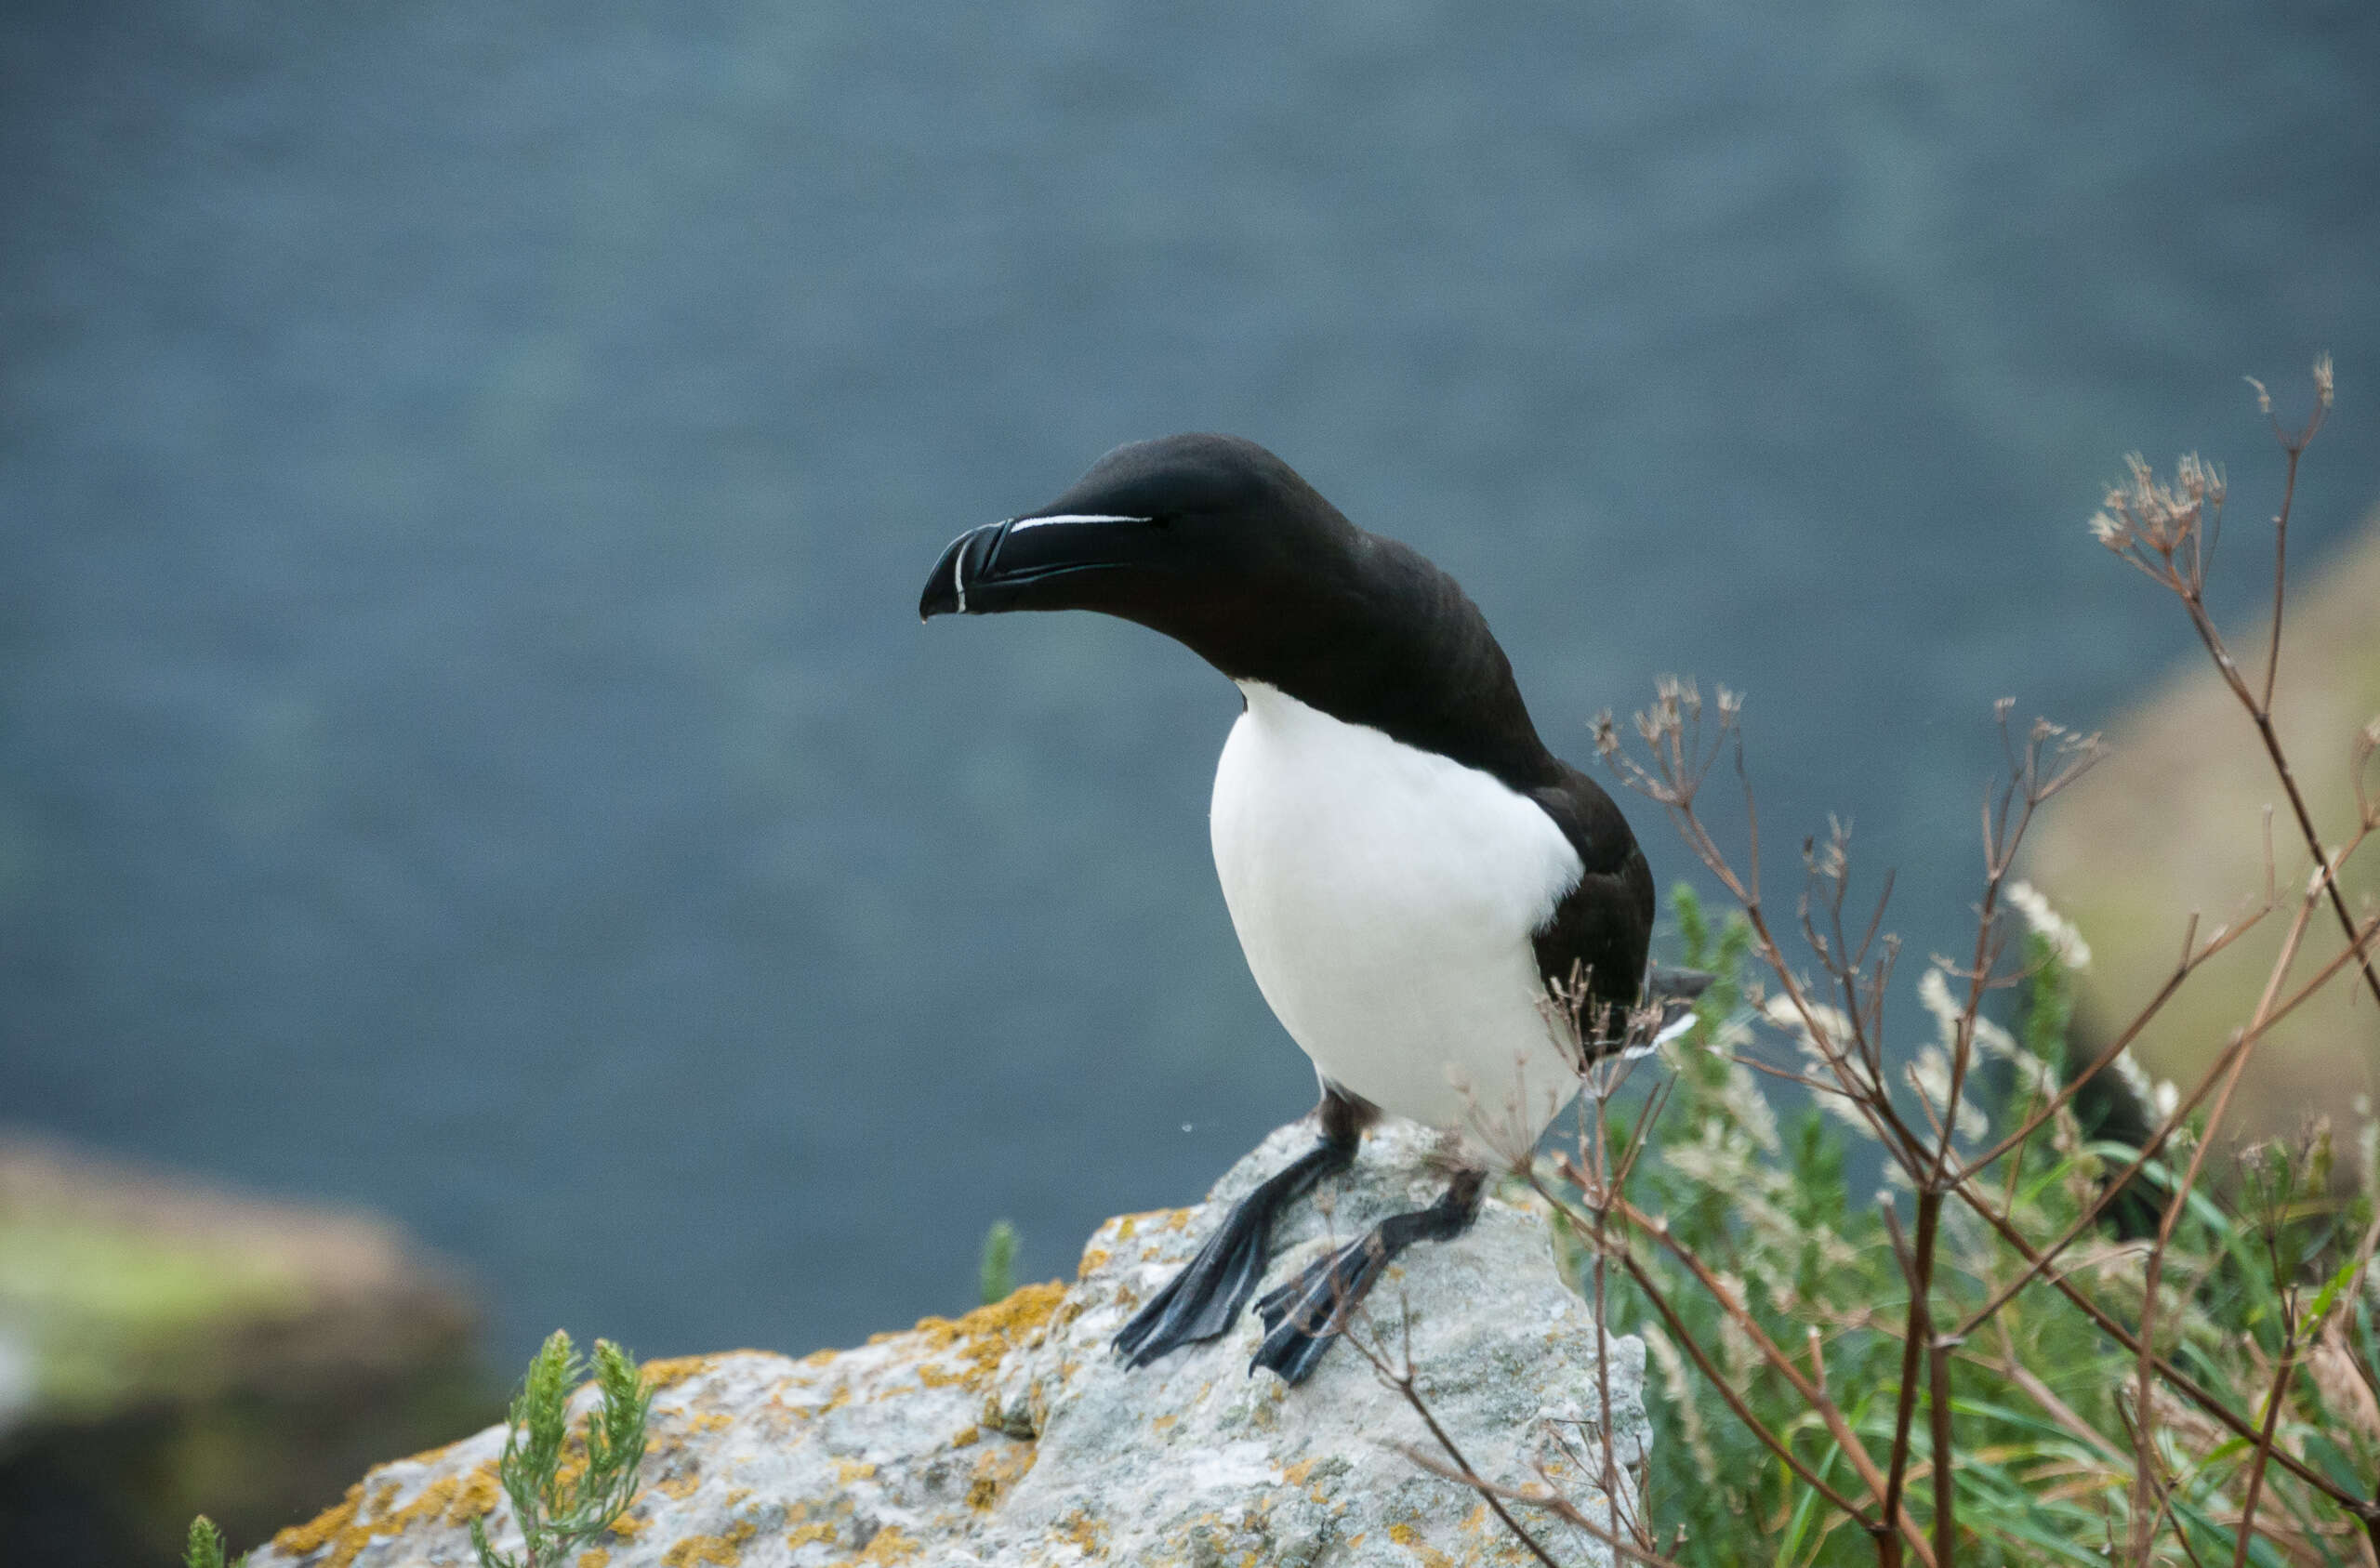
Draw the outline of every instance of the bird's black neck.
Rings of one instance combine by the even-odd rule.
[[[1519,791],[1540,787],[1559,779],[1560,766],[1544,746],[1525,707],[1507,659],[1477,609],[1450,576],[1402,544],[1359,534],[1353,560],[1320,582],[1308,578],[1294,602],[1240,601],[1226,619],[1173,632],[1235,679],[1262,681],[1323,713],[1488,772]]]

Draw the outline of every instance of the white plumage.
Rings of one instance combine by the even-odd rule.
[[[1324,1077],[1396,1114],[1501,1146],[1540,1131],[1576,1086],[1575,1048],[1548,1020],[1530,937],[1581,876],[1581,861],[1545,811],[1488,773],[1330,717],[1261,682],[1241,681],[1247,705],[1218,762],[1210,830],[1222,889],[1249,965],[1267,1003]]]

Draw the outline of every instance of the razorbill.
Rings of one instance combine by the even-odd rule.
[[[1576,1089],[1582,1061],[1609,1047],[1605,1021],[1638,1001],[1655,905],[1650,870],[1619,809],[1600,786],[1547,751],[1483,615],[1451,578],[1410,548],[1356,528],[1272,452],[1233,436],[1188,433],[1117,448],[1047,507],[961,535],[945,550],[922,591],[920,615],[1084,608],[1125,618],[1175,638],[1235,681],[1245,702],[1218,763],[1211,807],[1212,850],[1229,914],[1260,991],[1322,1080],[1318,1143],[1240,1202],[1200,1252],[1116,1337],[1133,1366],[1226,1331],[1263,1272],[1271,1219],[1282,1205],[1353,1161],[1363,1129],[1384,1112],[1462,1135],[1448,1192],[1430,1209],[1396,1216],[1258,1302],[1268,1332],[1253,1361],[1296,1384],[1313,1369],[1350,1305],[1405,1245],[1458,1234],[1474,1216],[1489,1152],[1527,1148]]]

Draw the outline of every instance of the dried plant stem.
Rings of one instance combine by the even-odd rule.
[[[1422,1420],[1462,1480],[1477,1493],[1501,1523],[1546,1568],[1560,1568],[1542,1545],[1511,1514],[1498,1492],[1474,1471],[1449,1433],[1446,1431],[1415,1388],[1409,1364],[1388,1380]],[[1610,1434],[1604,1434],[1604,1440],[1607,1448]],[[1620,1545],[1615,1536],[1608,1544]]]
[[[2347,947],[2326,963],[2307,982],[2284,999],[2260,1006],[2258,1018],[2233,1037],[2193,1090],[2177,1104],[2123,1170],[2105,1183],[2099,1194],[2056,1241],[2043,1249],[2025,1248],[2030,1267],[1964,1322],[1952,1337],[1964,1337],[2014,1298],[2071,1244],[2089,1231],[2101,1212],[2158,1153],[2245,1050],[2322,987],[2349,962],[2371,949],[2380,935],[2380,916],[2360,927]],[[2284,959],[2294,954],[2313,904],[2304,902],[2284,946]],[[1955,1179],[1952,1186],[1965,1192],[1975,1166]],[[2268,992],[2287,968],[2284,962],[2268,976]]]
[[[2274,906],[2268,904],[2250,913],[2237,923],[2219,931],[2202,947],[2193,948],[2195,919],[2190,940],[2185,942],[2183,957],[2158,991],[2112,1040],[2089,1063],[2073,1074],[2046,1103],[2026,1118],[2017,1127],[1963,1166],[1962,1177],[1978,1172],[2029,1140],[2101,1072],[2107,1070],[2158,1015],[2195,970],[2259,924]]]
[[[1663,1225],[1621,1198],[1615,1201],[1614,1211],[1655,1238],[1696,1277],[1697,1281],[1819,1418],[1863,1482],[1880,1500],[1885,1494],[1886,1479],[1830,1396],[1807,1377],[1736,1297],[1690,1249],[1681,1245]],[[1741,1401],[1640,1261],[1623,1247],[1616,1247],[1616,1258],[1661,1315],[1676,1339],[1750,1430],[1807,1483],[1872,1535],[1887,1539],[1892,1534],[1805,1466]],[[1888,1515],[1923,1561],[1933,1563],[1933,1552],[1912,1517],[1903,1509]]]
[[[1468,1485],[1492,1507],[1499,1499],[1543,1509],[1614,1549],[1625,1559],[1647,1568],[1678,1568],[1678,1564],[1648,1548],[1620,1536],[1596,1522],[1557,1494],[1547,1491],[1524,1491],[1494,1482],[1409,1444],[1398,1450],[1417,1466],[1442,1478]],[[1499,1519],[1509,1517],[1499,1508]]]
[[[1949,1367],[1950,1344],[1931,1338],[1930,1320],[1928,1325],[1929,1393],[1928,1400],[1932,1456],[1931,1462],[1936,1501],[1934,1524],[1936,1557],[1946,1566],[1953,1561],[1956,1547],[1952,1414]]]
[[[1919,1378],[1919,1358],[1930,1333],[1926,1305],[1930,1292],[1930,1267],[1941,1207],[1941,1192],[1928,1188],[1917,1195],[1917,1238],[1913,1248],[1902,1246],[1897,1219],[1888,1207],[1884,1213],[1910,1290],[1891,1451],[1883,1504],[1885,1518],[1897,1518],[1911,1445],[1911,1427]],[[1880,1561],[1884,1568],[1899,1568],[1898,1540],[1881,1542]],[[1946,1449],[1936,1455],[1937,1478],[1947,1475]]]
[[[2252,1443],[2255,1439],[2257,1427],[2182,1369],[2160,1356],[2155,1364],[2163,1380],[2214,1419]],[[2277,1446],[2272,1460],[2358,1518],[2380,1525],[2380,1498],[2367,1500],[2347,1492],[2325,1476]],[[2142,1343],[2135,1334],[2061,1273],[2049,1272],[2040,1275],[2121,1347],[2136,1353]],[[1953,1190],[1970,1208],[2022,1256],[2037,1266],[2046,1261],[2018,1229],[1990,1205],[1969,1182],[1961,1182]]]
[[[2235,1543],[2233,1568],[2244,1568],[2254,1533],[2254,1522],[2272,1454],[2280,1409],[2296,1359],[2298,1342],[2294,1321],[2289,1324],[2257,1441]]]
[[[1343,1337],[1370,1365],[1382,1384],[1398,1393],[1420,1418],[1452,1464],[1453,1471],[1434,1464],[1408,1446],[1404,1452],[1426,1468],[1464,1482],[1479,1495],[1509,1534],[1518,1540],[1545,1568],[1561,1568],[1542,1545],[1508,1511],[1499,1490],[1478,1475],[1421,1396],[1416,1385],[1409,1341],[1411,1319],[1409,1306],[1400,1318],[1408,1341],[1395,1364],[1377,1342],[1368,1313],[1359,1311],[1365,1332],[1357,1332],[1357,1324],[1348,1321],[1347,1304],[1342,1301],[1332,1313]]]
[[[2299,434],[2280,436],[2288,465],[2282,507],[2275,518],[2276,545],[2273,611],[2267,665],[2261,693],[2252,689],[2233,658],[2204,603],[2202,573],[2195,569],[2149,573],[2180,599],[2201,640],[2226,684],[2251,718],[2286,797],[2304,842],[2318,866],[2331,863],[2331,853],[2325,849],[2272,721],[2272,699],[2280,652],[2284,599],[2286,534],[2300,457],[2323,423],[2327,403],[2320,405]],[[2344,934],[2352,942],[2357,924],[2334,881],[2327,886],[2328,900]],[[2367,955],[2359,967],[2374,1001],[2380,1001],[2380,971]]]
[[[2262,707],[2268,711],[2272,704],[2282,638],[2287,532],[2305,440],[2293,442],[2284,441],[2286,469],[2283,498],[2275,518],[2275,549],[2270,638],[2260,701]],[[2312,431],[2306,432],[2309,441]]]

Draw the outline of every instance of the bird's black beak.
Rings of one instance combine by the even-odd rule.
[[[1068,580],[1148,564],[1164,551],[1166,530],[1153,519],[1104,514],[1059,513],[1020,518],[974,529],[950,543],[933,568],[919,601],[921,620],[946,613],[987,613],[1012,610],[1093,607]]]
[[[946,548],[931,573],[919,604],[921,622],[944,613],[962,613],[968,612],[971,584],[979,584],[1010,524],[1001,522],[973,529],[955,539]]]

